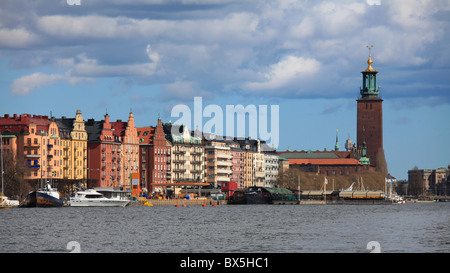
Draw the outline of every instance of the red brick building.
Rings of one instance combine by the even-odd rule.
[[[287,151],[283,152],[278,152],[279,155],[289,161],[289,168],[297,168],[302,171],[328,175],[339,175],[346,176],[354,174],[364,170],[372,169],[369,165],[363,164],[355,158],[352,152],[326,151]]]
[[[141,127],[137,128],[137,135],[139,142],[139,163],[140,171],[141,187],[147,189],[150,194],[156,191],[162,191],[166,186],[168,184],[172,183],[171,170],[171,144],[166,140],[163,127],[160,119],[158,117],[158,123],[156,127]]]
[[[97,182],[91,187],[112,187],[119,186],[120,181],[118,177],[120,175],[118,159],[120,156],[121,143],[118,136],[114,134],[110,121],[110,117],[107,113],[104,120],[100,121],[94,121],[93,119],[89,119],[85,124],[86,131],[88,134],[88,179],[93,179]]]

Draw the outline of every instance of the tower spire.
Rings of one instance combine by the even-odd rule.
[[[336,129],[336,140],[335,147],[335,151],[339,151],[338,136],[338,129]]]
[[[367,61],[368,66],[363,72],[362,70],[363,78],[363,85],[361,89],[360,87],[360,93],[362,97],[373,96],[379,97],[378,96],[379,92],[379,88],[377,85],[377,79],[376,74],[378,73],[377,70],[372,67],[373,61],[371,58],[371,51],[373,47],[373,45],[369,46],[366,47],[369,49],[369,58]]]

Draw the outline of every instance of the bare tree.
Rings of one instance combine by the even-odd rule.
[[[28,181],[24,179],[25,175],[28,171],[28,167],[26,165],[24,160],[18,159],[12,152],[5,150],[7,151],[3,151],[4,161],[4,189],[5,195],[12,197],[16,199],[20,200],[24,199],[27,195],[33,188]]]

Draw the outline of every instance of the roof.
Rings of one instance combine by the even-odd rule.
[[[326,159],[318,159],[315,158],[311,159],[289,159],[289,164],[292,165],[296,165],[294,164],[301,165],[309,165],[307,164],[314,165],[359,165],[357,166],[363,165],[356,159],[350,158],[346,158]]]
[[[155,132],[156,129],[157,128],[149,126],[151,127],[136,127],[137,132],[137,136],[139,140],[139,144],[151,144],[153,143],[153,139]]]
[[[70,133],[73,129],[73,123],[75,119],[73,118],[68,118],[70,119],[64,118],[58,119],[58,118],[54,120],[56,122],[59,129],[60,138],[63,139],[70,139]]]
[[[20,134],[29,132],[29,125],[33,123],[36,125],[36,130],[38,131],[43,130],[47,133],[50,123],[52,122],[47,116],[23,114],[18,116],[16,115],[12,116],[6,115],[4,117],[0,117],[0,131],[13,134]]]
[[[125,131],[128,124],[128,122],[117,121],[115,122],[110,122],[111,126],[111,129],[115,129],[113,130],[113,134],[120,137],[124,137],[125,135]]]

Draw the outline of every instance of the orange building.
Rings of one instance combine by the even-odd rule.
[[[25,176],[25,179],[44,180],[59,179],[61,176],[61,153],[59,132],[58,127],[55,121],[47,116],[24,114],[18,116],[15,114],[11,117],[7,114],[0,118],[0,132],[2,135],[2,144],[4,144],[4,149],[12,152],[19,159],[23,159],[29,170]]]

